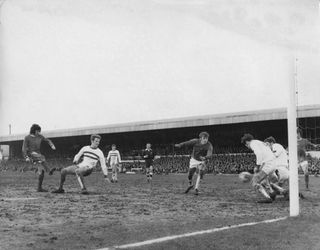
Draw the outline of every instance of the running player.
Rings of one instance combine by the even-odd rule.
[[[257,166],[255,168],[254,175],[252,179],[252,184],[253,188],[263,195],[265,199],[257,202],[260,203],[272,203],[275,197],[276,193],[270,190],[270,195],[263,186],[262,183],[269,177],[273,174],[276,169],[275,161],[275,157],[270,148],[261,141],[255,140],[251,134],[245,134],[241,139],[241,143],[245,144],[245,146],[252,150],[256,156],[256,162]]]
[[[298,160],[299,166],[302,170],[304,173],[305,182],[306,190],[309,190],[309,170],[308,172],[309,164],[307,159],[306,148],[309,146],[313,148],[315,148],[319,147],[319,145],[311,143],[310,141],[304,138],[302,138],[300,129],[298,129],[297,132],[297,140],[298,156]]]
[[[110,165],[112,169],[112,177],[111,181],[113,184],[113,182],[117,183],[118,182],[117,175],[119,164],[121,164],[121,159],[120,154],[118,150],[116,150],[116,146],[114,143],[112,146],[112,151],[111,149],[108,153],[107,159],[107,163],[110,164]]]
[[[143,150],[143,154],[142,154],[145,161],[146,167],[146,172],[147,180],[149,183],[152,179],[153,175],[153,162],[155,155],[152,149],[151,148],[151,144],[149,143],[146,144],[146,148],[147,149]]]
[[[192,182],[193,176],[196,172],[197,175],[195,187],[195,195],[199,195],[199,189],[200,179],[202,179],[204,172],[207,160],[212,157],[213,148],[212,144],[208,141],[210,135],[206,132],[201,132],[199,135],[199,139],[192,139],[188,141],[177,144],[174,146],[179,148],[183,146],[193,146],[191,157],[189,164],[189,172],[188,174],[189,186],[185,192],[186,193],[188,193],[194,186]]]
[[[63,193],[65,192],[63,188],[64,183],[67,175],[76,175],[78,181],[80,185],[82,194],[89,194],[84,184],[84,177],[91,174],[98,161],[99,161],[106,181],[109,182],[111,181],[108,178],[108,170],[106,166],[105,159],[102,151],[98,147],[100,143],[101,137],[100,135],[91,135],[90,139],[91,139],[91,146],[84,146],[75,156],[73,161],[74,165],[62,169],[61,172],[60,184],[58,189],[51,193]],[[84,159],[80,162],[81,157]]]
[[[49,168],[46,161],[45,156],[41,154],[40,150],[41,146],[41,143],[44,141],[48,143],[50,147],[54,150],[56,149],[54,143],[53,145],[52,141],[46,138],[42,135],[41,134],[41,127],[37,124],[33,124],[30,129],[30,133],[24,139],[22,148],[22,152],[24,157],[27,162],[37,163],[41,163],[36,165],[39,167],[37,168],[38,176],[38,184],[37,191],[40,192],[47,192],[47,190],[43,189],[42,186],[45,171],[48,172]]]

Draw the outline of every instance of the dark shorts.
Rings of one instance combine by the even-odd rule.
[[[151,161],[146,161],[145,164],[146,164],[146,168],[150,168],[151,167],[153,162]]]

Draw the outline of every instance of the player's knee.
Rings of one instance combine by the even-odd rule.
[[[192,179],[194,172],[190,171],[189,170],[188,179],[191,180]]]
[[[259,190],[261,188],[261,184],[255,181],[253,181],[252,184],[253,189],[255,190]]]
[[[80,169],[76,169],[75,172],[76,175],[81,176],[82,176],[82,171]]]
[[[60,173],[62,174],[60,175],[67,175],[67,170],[64,168],[63,168]]]

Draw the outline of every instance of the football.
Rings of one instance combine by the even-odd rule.
[[[252,174],[251,174],[248,172],[241,172],[239,175],[239,180],[240,178],[241,182],[245,183],[250,182],[252,178]]]

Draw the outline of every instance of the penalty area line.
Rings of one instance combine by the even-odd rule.
[[[188,233],[184,234],[168,236],[139,242],[121,245],[116,245],[111,247],[96,249],[99,250],[103,250],[122,249],[136,247],[138,247],[163,242],[177,239],[182,238],[200,235],[204,234],[208,234],[222,231],[230,229],[241,228],[241,227],[252,226],[260,224],[264,224],[276,222],[284,220],[288,218],[289,217],[280,217],[282,218],[271,219],[262,221],[245,223],[234,225],[227,226],[205,230]]]

